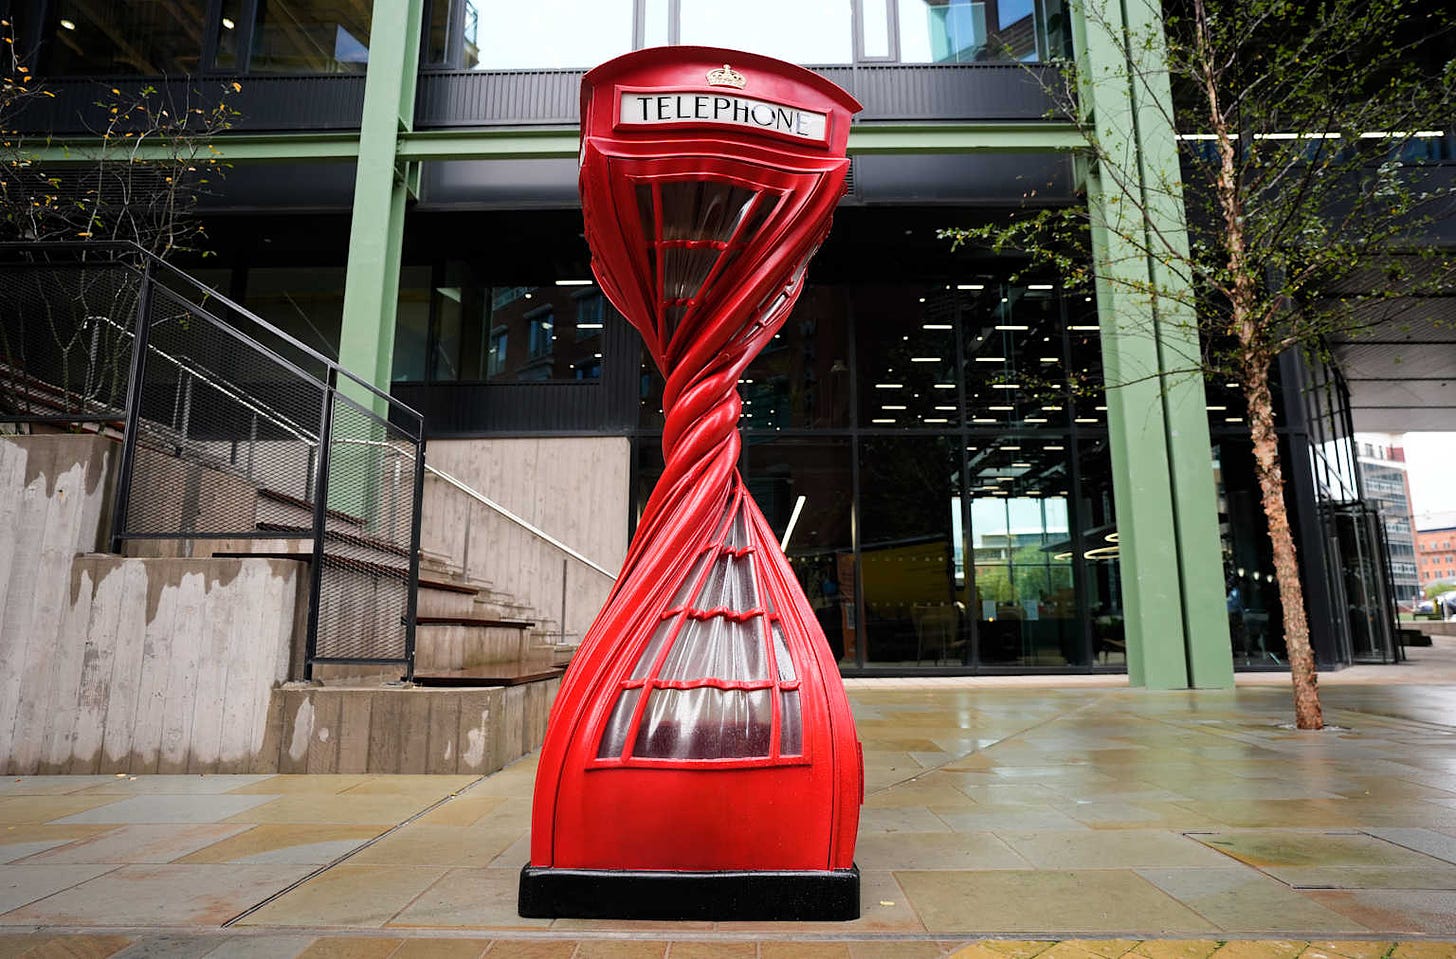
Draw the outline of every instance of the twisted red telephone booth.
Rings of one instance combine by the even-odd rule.
[[[772,531],[739,477],[738,378],[789,316],[845,186],[847,127],[859,105],[839,87],[802,68],[748,53],[699,47],[668,47],[633,52],[590,71],[583,80],[580,189],[594,273],[607,296],[638,330],[665,378],[665,470],[645,509],[618,581],[568,671],[550,717],[534,794],[531,862],[522,872],[519,907],[522,916],[833,919],[857,918],[859,877],[852,861],[862,794],[862,762],[852,717],[833,655]]]

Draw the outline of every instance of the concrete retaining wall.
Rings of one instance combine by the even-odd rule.
[[[428,461],[614,573],[626,555],[630,457],[627,440],[620,437],[571,437],[563,438],[432,440],[428,449]],[[610,592],[612,580],[553,547],[427,473],[422,518],[421,550],[530,608],[533,621],[551,624],[554,632],[564,632],[567,642],[579,641]],[[566,614],[562,624],[563,568],[566,576]]]
[[[299,565],[288,561],[260,559],[130,559],[107,555],[77,556],[64,584],[69,594],[56,621],[25,636],[8,636],[4,647],[19,669],[0,697],[0,738],[6,773],[182,773],[268,771],[273,751],[265,745],[272,688],[286,679]]]
[[[265,747],[272,686],[286,679],[302,565],[269,559],[141,559],[95,554],[107,536],[118,444],[95,436],[57,434],[0,438],[0,736],[0,769],[10,774],[50,772],[199,772],[265,769],[276,764],[277,742]]]
[[[559,678],[503,688],[455,689],[407,688],[361,689],[305,687],[280,689],[275,693],[281,722],[277,771],[283,773],[410,773],[487,774],[539,747],[544,737],[547,716],[560,684]]]

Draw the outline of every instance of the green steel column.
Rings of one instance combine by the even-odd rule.
[[[390,380],[408,183],[397,157],[400,135],[412,128],[421,25],[421,0],[374,0],[373,13],[350,234],[339,359],[342,366],[386,391]]]
[[[1128,56],[1140,58],[1141,83],[1133,85],[1143,185],[1151,235],[1160,236],[1173,255],[1147,258],[1154,289],[1176,291],[1175,296],[1160,298],[1157,315],[1164,423],[1171,469],[1173,508],[1179,546],[1185,645],[1190,687],[1227,688],[1234,684],[1217,505],[1196,312],[1190,284],[1178,264],[1188,262],[1189,247],[1169,80],[1165,70],[1152,68],[1164,60],[1162,7],[1152,0],[1123,0],[1129,39]]]
[[[1081,107],[1088,112],[1105,159],[1090,170],[1087,181],[1105,373],[1130,677],[1134,684],[1158,689],[1231,685],[1232,675],[1202,379],[1191,367],[1198,354],[1187,285],[1153,249],[1162,236],[1187,246],[1166,77],[1146,69],[1160,54],[1161,24],[1158,11],[1139,0],[1089,0],[1073,9]]]

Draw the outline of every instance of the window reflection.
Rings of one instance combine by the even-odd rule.
[[[985,282],[958,285],[964,307],[966,404],[969,424],[976,427],[1064,428],[1071,411],[1068,363],[1064,343],[1064,325],[1059,295],[1053,283],[1029,283],[1024,286]]]
[[[601,376],[603,331],[608,307],[596,286],[541,286],[491,287],[487,292],[489,326],[487,335],[486,378],[492,381],[598,380]]]
[[[246,289],[243,305],[304,344],[326,356],[337,358],[342,324],[344,292],[344,270],[340,267],[269,267],[248,269],[246,276]]]
[[[97,74],[173,75],[199,73],[207,5],[203,0],[182,0],[169,4],[136,0],[115,0],[103,3],[92,0],[59,0],[48,5],[47,35],[50,39],[44,65],[45,72],[54,76]]]
[[[1220,536],[1223,556],[1224,588],[1234,663],[1240,666],[1279,666],[1286,662],[1282,613],[1274,573],[1272,548],[1264,519],[1250,442],[1244,439],[1216,440],[1213,445],[1215,486],[1218,498]]]
[[[367,65],[372,9],[369,5],[348,0],[257,0],[257,16],[252,35],[252,53],[249,64],[252,71],[262,73],[363,73]]]
[[[960,514],[960,463],[955,444],[947,437],[866,437],[860,443],[861,587],[864,597],[867,664],[931,665],[971,662],[967,631],[967,595],[963,568],[956,560],[964,555]]]
[[[900,61],[908,63],[959,63],[1000,60],[1039,61],[1061,55],[1062,16],[1059,2],[1047,3],[1044,9],[1028,0],[899,0]]]
[[[852,476],[849,438],[803,438],[757,437],[747,436],[744,475],[747,486],[775,534],[782,539],[792,529],[785,552],[830,647],[840,662],[854,664],[858,637],[855,627],[855,568],[851,535]]]
[[[911,287],[866,287],[855,291],[859,383],[858,388],[860,425],[883,429],[921,428],[942,430],[961,424],[956,368],[956,301],[941,290],[926,291]]]
[[[430,307],[431,295],[429,267],[407,267],[401,271],[396,313],[392,380],[421,382],[425,378],[430,338]]]
[[[1126,665],[1126,643],[1120,573],[1120,538],[1115,517],[1111,460],[1107,438],[1097,437],[1082,442],[1079,451],[1080,488],[1078,498],[1078,521],[1081,526],[1087,615],[1092,629],[1092,652],[1096,665]]]
[[[829,287],[810,287],[802,296],[785,325],[755,358],[741,380],[738,388],[744,404],[741,424],[746,428],[761,429],[842,427],[848,425],[850,398],[847,304],[844,291]]]

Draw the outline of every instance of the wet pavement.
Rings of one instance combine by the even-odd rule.
[[[29,956],[672,957],[1004,957],[1188,959],[1456,957],[1456,693],[1456,642],[1378,675],[1332,674],[1323,686],[1327,720],[1343,728],[1308,734],[1290,729],[1287,678],[1241,678],[1239,689],[1221,692],[1151,692],[1083,683],[1040,688],[1023,681],[859,681],[849,684],[866,758],[867,783],[857,860],[863,874],[863,917],[851,923],[666,923],[520,919],[515,913],[516,872],[526,860],[534,756],[489,777],[373,776],[10,777],[0,783],[0,957]]]

